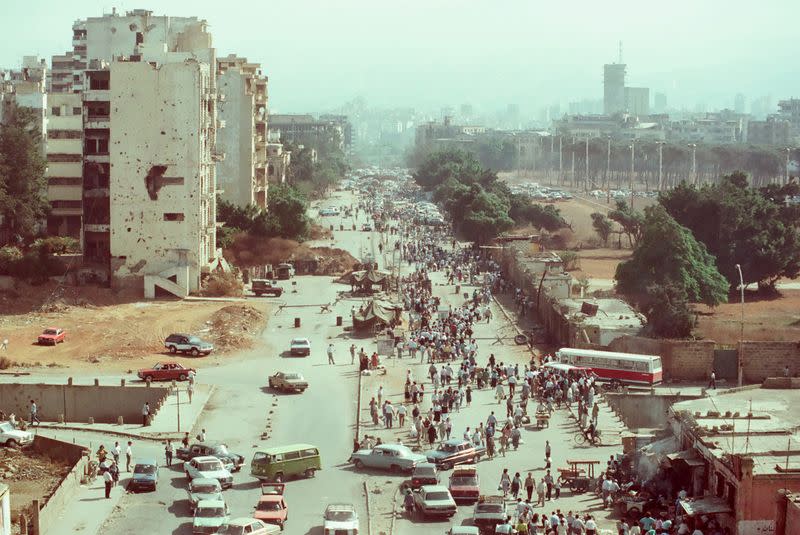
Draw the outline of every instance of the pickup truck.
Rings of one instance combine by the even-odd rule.
[[[458,439],[452,439],[444,442],[435,450],[424,452],[428,462],[436,464],[438,468],[446,470],[452,468],[458,464],[471,463],[476,463],[485,453],[485,448],[480,446],[476,447],[469,441]]]
[[[37,341],[39,345],[57,345],[58,343],[65,342],[66,337],[66,333],[64,329],[56,327],[50,327],[43,330],[42,334],[39,335]]]
[[[271,281],[264,279],[252,279],[252,291],[256,296],[269,295],[277,297],[281,296],[283,292],[283,288],[273,285]]]

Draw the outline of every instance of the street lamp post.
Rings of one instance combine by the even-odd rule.
[[[607,161],[605,183],[607,191],[607,204],[610,204],[611,197],[610,190],[610,165],[611,143],[611,137],[609,134],[607,137]]]
[[[634,166],[635,148],[635,141],[632,141],[630,146],[631,152],[631,163],[629,183],[630,191],[630,205],[632,212],[634,207],[634,190],[633,192],[634,184],[633,179],[635,170]]]
[[[744,286],[742,270],[740,264],[736,264],[735,266],[738,272],[740,280],[740,293],[741,307],[740,330],[740,338],[738,360],[738,386],[742,386],[743,382],[743,371],[744,349],[743,343],[744,323]]]
[[[696,143],[692,143],[687,145],[688,147],[692,149],[692,184],[697,185],[697,179],[696,156]]]
[[[585,192],[588,192],[589,172],[589,137],[587,136],[585,143],[585,179],[584,188]]]
[[[790,179],[789,174],[790,155],[791,149],[787,147],[788,148],[785,148],[786,155],[785,166],[785,183],[788,184]]]
[[[659,162],[658,179],[658,191],[661,191],[663,186],[663,149],[664,141],[657,141],[658,149]]]
[[[563,186],[563,155],[562,144],[563,136],[559,134],[559,184]]]

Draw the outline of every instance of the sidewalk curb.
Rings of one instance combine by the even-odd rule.
[[[372,535],[372,517],[370,509],[370,502],[368,480],[363,480],[363,486],[365,494],[366,503],[367,521],[367,535]]]

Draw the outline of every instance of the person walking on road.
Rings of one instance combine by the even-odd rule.
[[[33,427],[35,421],[37,425],[41,423],[38,415],[38,408],[36,403],[34,399],[30,399],[30,422]]]
[[[145,403],[142,409],[142,425],[143,427],[147,425],[148,423],[148,417],[150,413],[150,409],[149,402],[145,402]]]
[[[504,468],[501,476],[498,490],[502,490],[503,496],[505,500],[510,490],[511,486],[511,478],[508,472],[508,468]]]
[[[385,423],[385,427],[390,430],[393,426],[394,409],[390,401],[388,399],[383,407]]]
[[[543,479],[545,483],[546,487],[546,499],[551,501],[552,497],[552,490],[554,481],[549,469],[546,473]]]
[[[334,347],[332,343],[327,347],[328,364],[335,365],[334,356]]]
[[[112,451],[112,455],[116,463],[119,463],[119,461],[121,454],[121,447],[118,441],[115,441],[114,447],[113,447]]]
[[[127,443],[126,452],[126,472],[131,472],[130,468],[132,461],[132,441],[128,441]]]
[[[172,464],[174,452],[174,447],[169,439],[168,439],[165,446],[165,450],[166,466],[171,466]]]
[[[511,482],[511,494],[515,500],[518,499],[521,486],[521,480],[520,473],[516,472]]]
[[[349,347],[351,358],[351,365],[353,365],[355,361],[356,348],[355,344],[351,344],[350,349]]]
[[[541,478],[536,488],[537,492],[538,502],[537,500],[537,505],[544,507],[545,503],[545,495],[547,487],[544,478]]]
[[[528,504],[531,501],[533,492],[535,487],[535,481],[533,477],[531,472],[528,472],[527,476],[524,482],[525,489],[527,494],[527,500]]]
[[[599,414],[599,407],[597,403],[595,403],[592,408],[592,420],[594,425],[597,426]]]
[[[377,391],[377,405],[382,406],[383,397],[384,391],[383,385],[380,385],[378,390]]]
[[[112,475],[108,469],[103,474],[104,483],[105,487],[105,498],[110,500],[110,495],[114,480]]]
[[[194,389],[192,383],[188,383],[190,384],[187,384],[186,392],[187,390],[188,399],[190,404],[192,403],[193,393]]]
[[[712,369],[710,375],[710,379],[707,388],[710,389],[716,389],[716,380],[715,371],[716,370]]]
[[[407,411],[406,407],[401,403],[397,408],[396,411],[398,418],[399,427],[402,428],[404,427],[405,418]]]

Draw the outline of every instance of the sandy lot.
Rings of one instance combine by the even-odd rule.
[[[785,290],[773,298],[760,298],[754,293],[746,294],[744,310],[744,338],[748,340],[780,341],[800,339],[800,290]],[[699,316],[699,324],[695,335],[724,344],[735,344],[740,338],[741,304],[737,298],[728,303],[712,308],[701,305],[696,306]]]
[[[163,339],[172,332],[184,332],[198,335],[212,342],[219,351],[206,358],[192,360],[192,364],[209,365],[223,357],[226,351],[250,347],[266,322],[269,306],[267,300],[251,300],[245,303],[192,301],[140,301],[124,294],[115,294],[104,288],[68,288],[59,290],[61,296],[52,300],[52,287],[19,287],[13,292],[0,292],[0,304],[8,313],[0,317],[0,339],[8,339],[8,349],[0,354],[21,366],[34,366],[84,368],[101,366],[108,371],[131,369],[157,361],[164,352]],[[39,346],[35,342],[42,329],[51,326],[64,328],[67,332],[67,342],[55,346]]]

